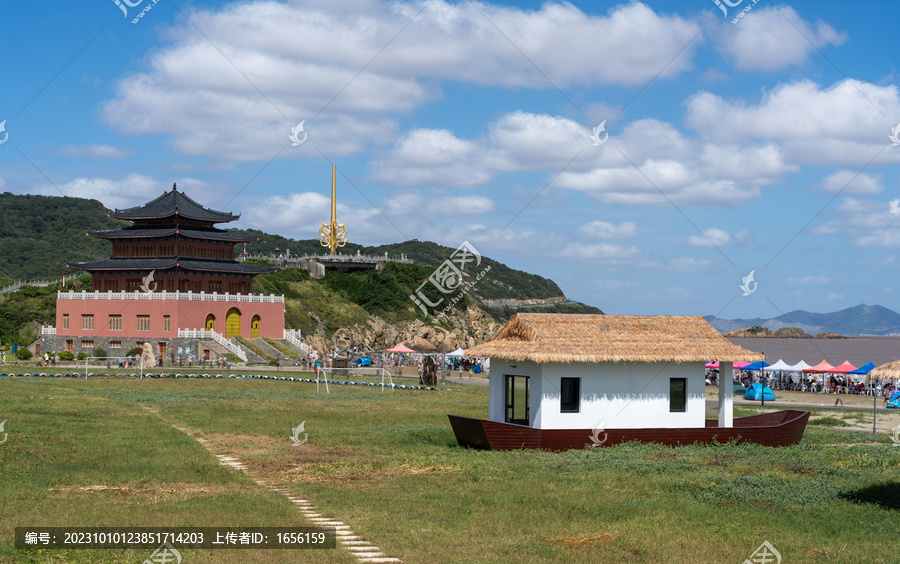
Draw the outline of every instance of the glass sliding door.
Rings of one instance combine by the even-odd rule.
[[[523,425],[530,425],[530,396],[529,385],[530,377],[524,376],[506,375],[505,384],[505,422]]]

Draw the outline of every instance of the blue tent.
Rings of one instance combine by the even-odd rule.
[[[848,374],[865,375],[875,368],[875,365],[871,362],[869,362],[863,366],[852,371],[848,372]]]
[[[748,387],[747,391],[744,395],[744,399],[751,400],[758,400],[774,401],[775,397],[771,388],[767,385],[763,390],[762,384],[756,383]]]
[[[771,366],[772,365],[763,361],[758,361],[741,368],[742,371],[758,371],[764,368]]]

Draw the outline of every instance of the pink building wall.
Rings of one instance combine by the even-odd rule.
[[[251,320],[256,315],[260,317],[259,336],[280,339],[284,337],[284,302],[224,301],[225,295],[207,295],[205,299],[188,300],[148,299],[75,299],[61,298],[57,300],[56,335],[61,336],[155,339],[177,338],[179,329],[204,329],[208,314],[215,316],[215,331],[225,336],[227,313],[234,308],[241,313],[240,337],[251,338]],[[121,315],[121,330],[110,330],[109,315]],[[149,316],[149,330],[137,331],[138,316]],[[93,329],[82,329],[82,315],[93,315]],[[164,316],[170,317],[169,330],[164,330]],[[68,328],[63,320],[68,314]],[[99,297],[103,293],[93,295]]]

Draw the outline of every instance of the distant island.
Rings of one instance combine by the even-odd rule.
[[[900,314],[883,306],[861,304],[838,311],[826,313],[815,313],[802,310],[794,310],[772,318],[754,318],[722,319],[715,316],[705,316],[706,320],[712,324],[719,332],[724,334],[733,331],[760,326],[773,331],[783,328],[798,328],[811,335],[820,333],[857,336],[900,336]]]
[[[781,338],[814,339],[851,339],[846,335],[820,332],[814,336],[807,333],[801,329],[796,327],[784,327],[773,331],[763,326],[753,326],[728,332],[723,336],[734,338],[745,338],[749,337],[762,338]]]

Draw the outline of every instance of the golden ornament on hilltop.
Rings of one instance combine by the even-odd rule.
[[[345,225],[336,221],[336,191],[335,178],[336,168],[333,164],[332,177],[331,218],[330,223],[324,221],[320,229],[320,236],[319,241],[322,246],[330,248],[330,255],[334,256],[337,248],[346,246],[347,241],[347,233]]]

